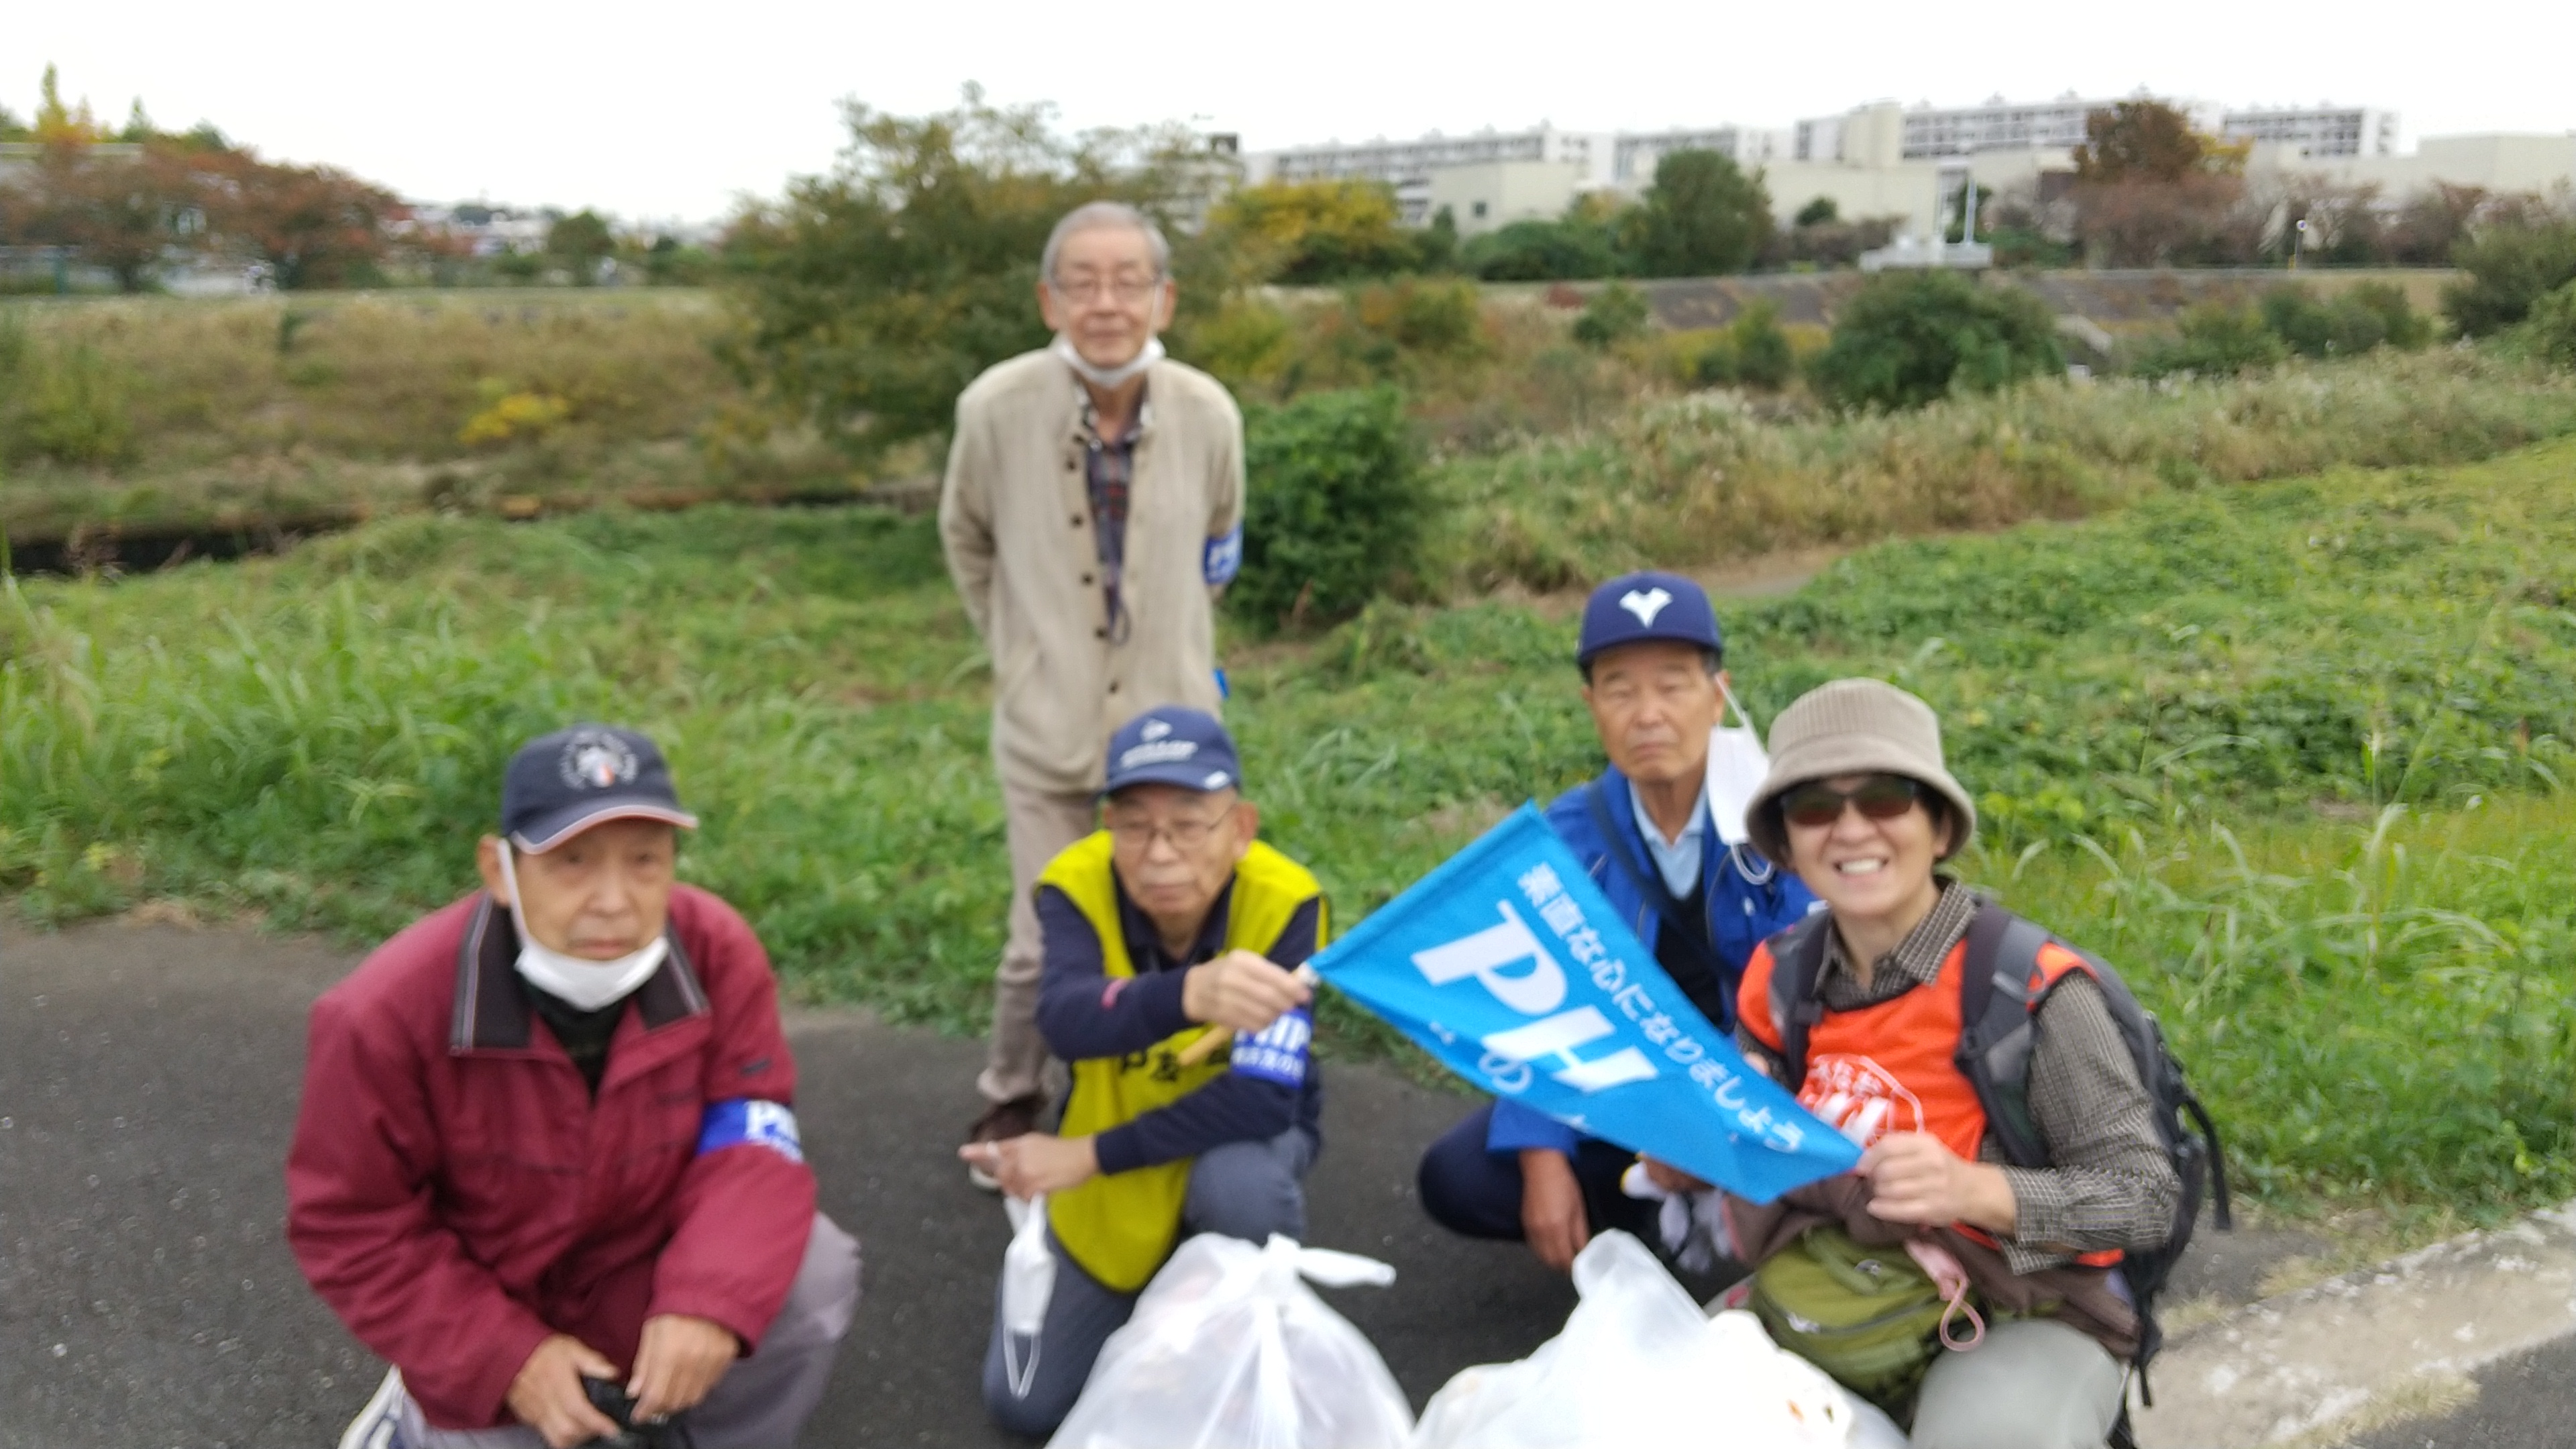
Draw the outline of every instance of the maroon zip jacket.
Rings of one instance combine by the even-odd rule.
[[[790,1104],[795,1080],[766,954],[743,918],[712,894],[678,885],[669,899],[669,955],[619,1020],[595,1103],[579,1071],[524,997],[513,967],[519,948],[510,914],[481,893],[432,914],[386,943],[312,1008],[305,1093],[287,1166],[288,1240],[310,1284],[365,1345],[395,1365],[432,1427],[475,1430],[509,1422],[505,1396],[518,1370],[549,1332],[566,1332],[630,1368],[646,1317],[674,1312],[714,1320],[753,1348],[785,1299],[802,1259],[817,1201],[813,1176],[793,1150],[754,1139],[699,1152],[702,1117],[709,1103],[745,1097]]]

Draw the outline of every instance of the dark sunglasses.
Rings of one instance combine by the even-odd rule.
[[[1923,787],[1913,779],[1892,775],[1874,775],[1847,792],[1819,781],[1802,784],[1784,793],[1781,799],[1782,816],[1790,823],[1809,828],[1831,825],[1840,818],[1847,804],[1857,808],[1864,818],[1884,821],[1902,816],[1920,800]]]

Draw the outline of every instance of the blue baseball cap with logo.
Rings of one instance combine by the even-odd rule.
[[[1657,571],[1642,571],[1615,578],[1596,587],[1587,602],[1578,643],[1577,666],[1586,670],[1597,656],[1610,649],[1643,641],[1667,641],[1687,644],[1723,655],[1723,638],[1711,603],[1702,586],[1680,575]]]
[[[1238,785],[1240,772],[1236,747],[1220,722],[1201,710],[1165,705],[1142,714],[1115,732],[1109,745],[1104,796],[1145,782],[1166,784],[1201,792],[1211,792]]]
[[[663,754],[648,737],[632,730],[586,723],[533,739],[513,755],[505,775],[502,803],[502,831],[520,851],[540,855],[589,827],[612,819],[638,818],[694,829],[699,821],[680,807]]]

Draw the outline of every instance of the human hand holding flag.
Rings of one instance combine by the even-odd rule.
[[[1317,973],[1482,1090],[1520,1102],[1577,1130],[1639,1152],[1757,1202],[1855,1166],[1860,1150],[1751,1067],[1673,984],[1534,808],[1525,806],[1312,958]]]

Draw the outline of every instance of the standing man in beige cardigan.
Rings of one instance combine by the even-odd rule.
[[[1108,738],[1122,723],[1160,704],[1214,711],[1220,702],[1213,651],[1213,600],[1240,562],[1244,483],[1241,414],[1215,379],[1167,358],[1156,335],[1170,320],[1176,296],[1166,240],[1148,217],[1123,203],[1092,202],[1060,220],[1044,248],[1037,299],[1054,344],[992,366],[961,394],[939,515],[947,564],[992,661],[994,704],[991,739],[1004,800],[1013,885],[1007,940],[998,969],[988,1063],[976,1084],[987,1105],[967,1141],[1009,1140],[1035,1128],[1046,1104],[1041,1079],[1048,1054],[1035,1024],[1041,953],[1033,890],[1049,860],[1093,830]],[[982,1169],[969,1169],[980,1187],[996,1187]]]

